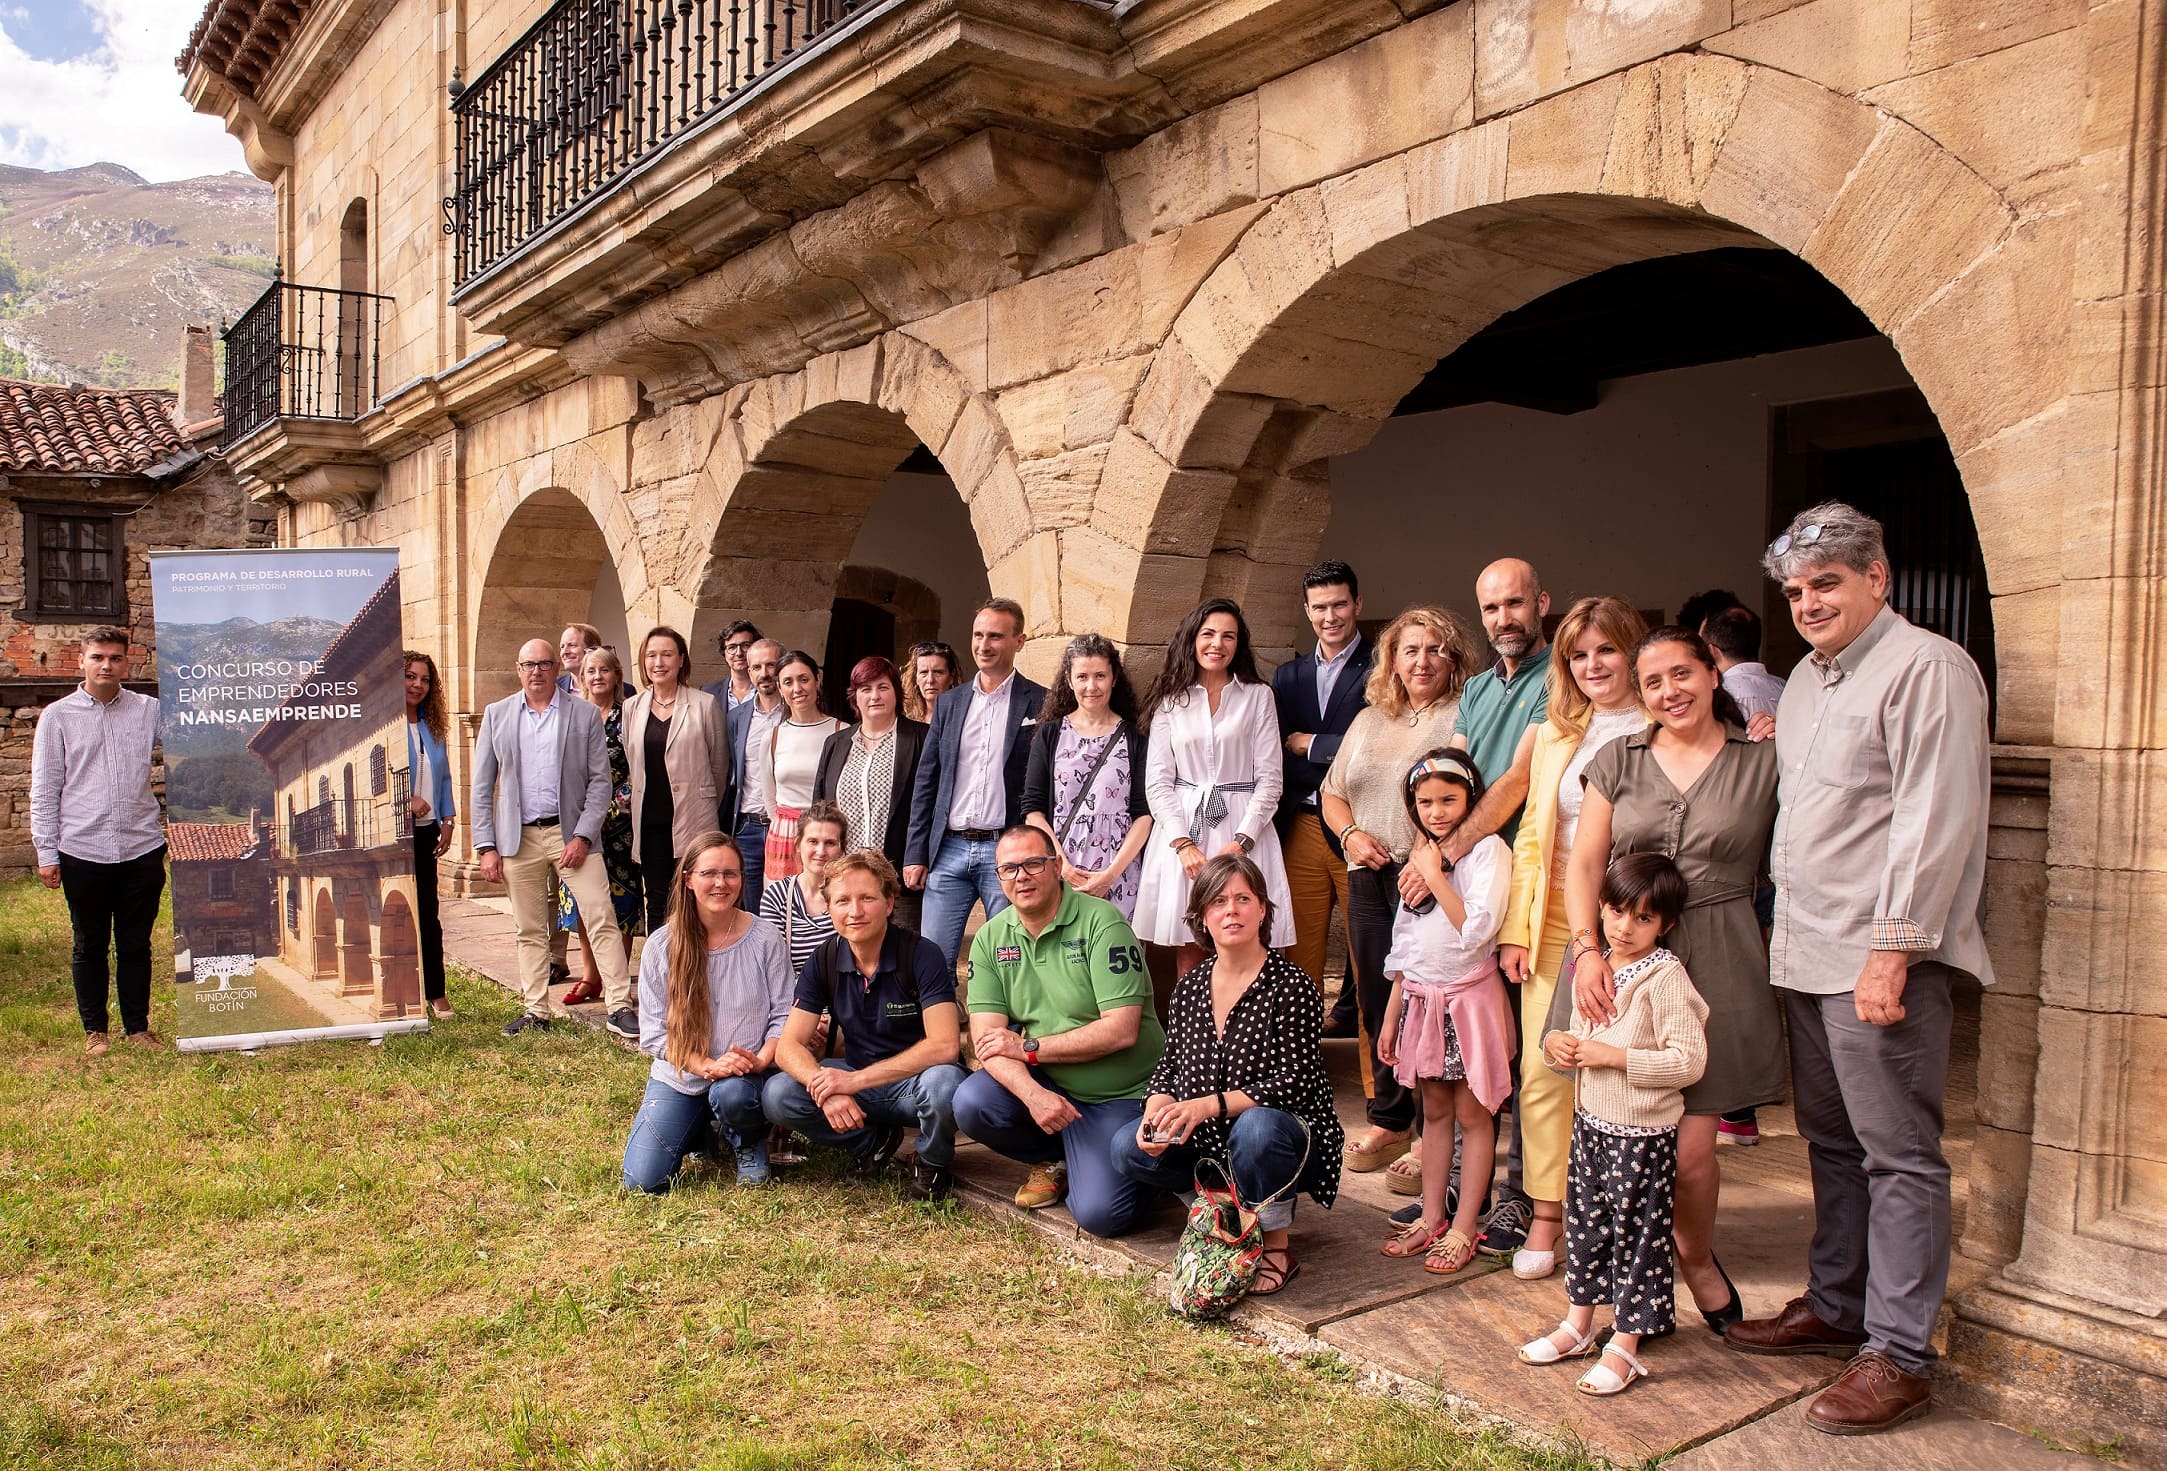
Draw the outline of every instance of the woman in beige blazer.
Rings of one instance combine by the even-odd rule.
[[[630,773],[633,847],[641,872],[649,932],[665,921],[676,858],[699,836],[716,828],[721,800],[729,785],[730,757],[726,712],[712,695],[691,686],[688,642],[675,629],[665,626],[653,629],[642,642],[638,664],[647,686],[626,705],[622,725],[624,746]]]

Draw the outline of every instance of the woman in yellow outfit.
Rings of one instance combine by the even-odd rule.
[[[1519,985],[1522,1049],[1519,1095],[1523,1187],[1534,1206],[1534,1223],[1512,1263],[1515,1276],[1531,1280],[1552,1274],[1561,1233],[1573,1111],[1573,1081],[1546,1065],[1539,1044],[1572,937],[1564,895],[1566,869],[1579,816],[1585,768],[1603,746],[1646,726],[1631,665],[1631,652],[1647,629],[1632,606],[1611,596],[1576,601],[1557,628],[1548,673],[1547,720],[1522,736],[1529,750],[1530,785],[1514,848],[1511,886],[1499,939],[1499,962],[1508,980]]]

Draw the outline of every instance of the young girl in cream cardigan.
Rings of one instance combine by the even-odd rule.
[[[1602,923],[1616,988],[1612,1019],[1596,1026],[1576,1014],[1570,1030],[1551,1030],[1543,1039],[1543,1054],[1552,1067],[1577,1074],[1564,1241],[1569,1312],[1553,1332],[1520,1348],[1524,1364],[1553,1364],[1596,1352],[1595,1307],[1606,1302],[1613,1306],[1613,1333],[1577,1388],[1594,1397],[1618,1394],[1648,1372],[1636,1353],[1644,1336],[1667,1333],[1676,1325],[1671,1241],[1682,1090],[1699,1079],[1706,1062],[1705,1005],[1678,959],[1660,944],[1686,907],[1686,884],[1674,864],[1660,853],[1637,853],[1611,863],[1600,895]]]

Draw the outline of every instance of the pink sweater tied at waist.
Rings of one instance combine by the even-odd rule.
[[[1505,989],[1493,960],[1487,957],[1479,968],[1456,981],[1434,982],[1402,977],[1403,1010],[1398,1061],[1393,1075],[1411,1088],[1422,1078],[1439,1079],[1444,1071],[1444,1029],[1434,1022],[1434,1009],[1442,1006],[1456,1034],[1468,1084],[1485,1108],[1494,1113],[1510,1094],[1510,1060],[1514,1047],[1514,1026]]]

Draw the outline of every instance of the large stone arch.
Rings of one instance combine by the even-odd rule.
[[[1058,592],[1050,538],[1033,538],[1030,513],[1006,427],[992,407],[937,350],[900,331],[853,349],[816,358],[797,372],[768,378],[725,395],[697,481],[676,564],[681,570],[664,599],[665,610],[682,619],[696,648],[711,648],[724,620],[746,616],[784,642],[819,649],[842,570],[866,514],[898,466],[922,443],[941,461],[967,509],[993,593],[1017,598],[1040,626],[1058,626]]]
[[[652,596],[647,557],[632,507],[626,502],[620,479],[590,444],[576,442],[510,465],[498,473],[478,509],[472,545],[480,577],[472,583],[474,602],[470,615],[474,638],[466,708],[477,710],[516,687],[514,666],[518,645],[533,636],[552,640],[568,621],[585,621],[603,561],[613,564],[629,610]]]
[[[1085,540],[1070,541],[1106,566],[1100,577],[1135,589],[1116,636],[1147,644],[1163,638],[1180,612],[1206,591],[1245,597],[1258,612],[1260,643],[1291,640],[1296,571],[1314,551],[1330,506],[1324,459],[1362,446],[1433,363],[1497,317],[1562,284],[1626,262],[1732,244],[1791,250],[1830,279],[1891,339],[1939,418],[1963,473],[1981,531],[2003,659],[2002,739],[2047,740],[2052,732],[2058,560],[2024,518],[2002,514],[2059,474],[2066,436],[2028,433],[2067,399],[2068,261],[1970,167],[1899,117],[1788,74],[1709,54],[1667,56],[1275,199],[1176,317],[1112,446]]]

